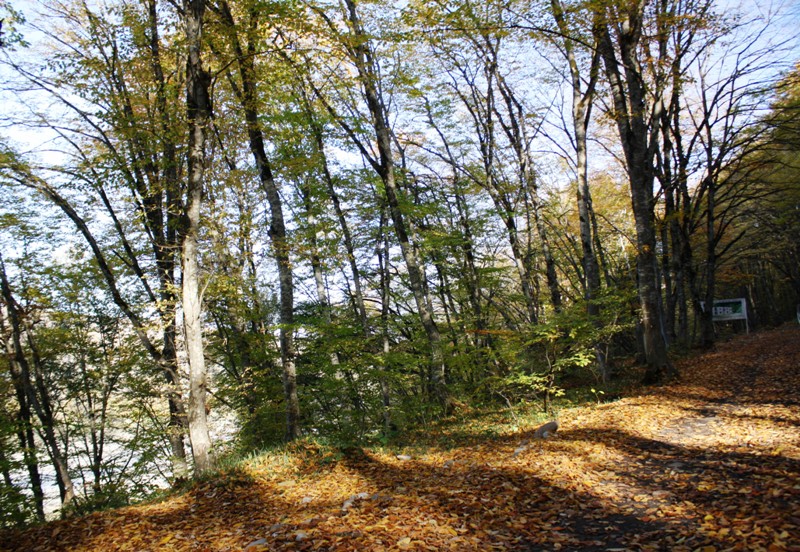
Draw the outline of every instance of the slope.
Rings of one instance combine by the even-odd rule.
[[[715,551],[720,550],[800,550],[800,327],[788,326],[776,330],[743,336],[709,353],[680,362],[681,381],[601,406],[564,411],[559,432],[549,439],[533,439],[533,430],[508,434],[479,444],[407,455],[356,451],[330,463],[299,447],[279,465],[273,458],[195,485],[189,492],[158,503],[131,507],[49,524],[20,533],[1,534],[0,549],[36,551],[157,550],[234,551],[279,550],[629,550]]]

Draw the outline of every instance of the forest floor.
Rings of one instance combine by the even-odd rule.
[[[800,326],[787,327],[738,337],[710,352],[679,361],[680,381],[672,385],[643,389],[616,402],[562,411],[558,434],[547,439],[533,439],[534,427],[456,446],[385,452],[362,451],[331,459],[305,441],[278,463],[275,458],[253,461],[236,470],[194,485],[189,491],[160,502],[103,512],[0,535],[0,549],[33,551],[188,550],[206,551],[333,550],[373,551],[388,550],[656,550],[709,552],[727,550],[800,551]]]

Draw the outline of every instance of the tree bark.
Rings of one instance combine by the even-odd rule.
[[[198,248],[200,213],[203,193],[206,131],[211,115],[211,100],[209,96],[210,74],[203,68],[201,54],[205,4],[205,0],[186,0],[184,4],[188,52],[187,61],[187,113],[189,122],[187,196],[182,254],[182,301],[184,316],[184,332],[190,372],[189,381],[188,421],[190,438],[196,475],[201,475],[212,469],[211,444],[207,421],[206,406],[207,380],[202,331],[202,303]]]

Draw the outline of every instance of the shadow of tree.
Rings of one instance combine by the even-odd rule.
[[[197,484],[190,490],[165,502],[141,505],[107,512],[97,512],[86,517],[56,521],[49,524],[28,529],[24,533],[5,533],[0,541],[0,550],[95,551],[118,550],[178,550],[223,551],[242,550],[248,543],[265,538],[281,547],[285,543],[296,543],[296,533],[304,528],[302,523],[286,523],[287,518],[304,510],[309,519],[317,512],[329,512],[339,506],[339,501],[317,501],[309,508],[298,501],[287,499],[279,483],[263,481],[238,473]]]
[[[395,491],[396,499],[408,508],[422,508],[431,516],[441,516],[457,521],[466,538],[463,545],[473,544],[479,550],[494,548],[516,550],[586,550],[631,549],[648,544],[671,551],[687,529],[686,520],[648,519],[625,510],[577,485],[573,487],[557,484],[529,469],[507,465],[501,467],[484,464],[455,464],[448,469],[414,461],[402,464],[388,464],[373,457],[348,462],[349,467],[388,492]],[[695,534],[685,541],[695,546],[716,544],[715,538]],[[413,533],[414,528],[406,526],[402,532]],[[397,488],[406,494],[397,497]],[[360,516],[356,521],[360,524],[363,520]]]

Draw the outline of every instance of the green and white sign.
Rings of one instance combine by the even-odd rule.
[[[713,304],[712,318],[714,322],[719,321],[744,320],[746,324],[749,333],[749,327],[747,313],[746,298],[737,298],[731,299],[715,300]],[[705,308],[704,302],[700,305]]]
[[[738,320],[747,320],[746,303],[744,298],[740,299],[714,300],[713,313],[712,313],[714,321]]]

